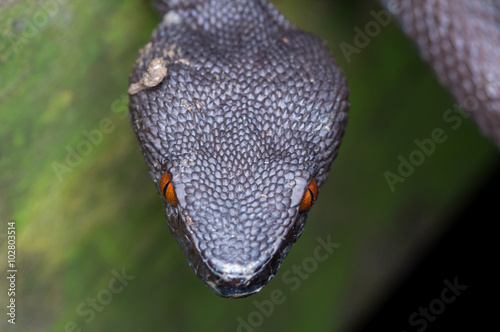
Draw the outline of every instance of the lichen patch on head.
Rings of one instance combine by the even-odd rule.
[[[181,57],[180,48],[178,48],[175,44],[171,44],[168,49],[167,51],[166,47],[163,51],[163,54],[167,57],[172,60],[177,57],[179,58]]]
[[[139,82],[135,83],[131,83],[128,89],[128,93],[131,95],[135,94],[147,88],[156,86],[161,83],[167,74],[166,61],[161,58],[155,58],[149,64],[147,72],[144,72]]]

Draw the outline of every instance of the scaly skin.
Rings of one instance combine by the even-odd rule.
[[[192,1],[178,0],[161,2],[158,7],[166,15],[139,56],[130,79],[130,109],[133,127],[153,179],[158,184],[163,173],[168,171],[177,199],[175,207],[164,200],[168,225],[196,275],[218,295],[225,297],[243,297],[259,291],[274,275],[290,249],[302,232],[307,216],[307,211],[300,212],[299,206],[313,178],[320,188],[325,181],[340,144],[347,120],[348,90],[344,76],[321,40],[296,28],[264,0],[224,0]]]
[[[163,0],[155,5],[165,17],[139,56],[130,79],[132,124],[154,181],[158,184],[163,173],[169,174],[177,202],[175,206],[164,200],[168,225],[196,275],[217,294],[224,297],[244,297],[256,292],[272,278],[288,252],[302,232],[308,212],[298,208],[312,178],[322,187],[340,145],[347,118],[348,90],[344,76],[320,39],[299,30],[284,18],[265,0]],[[500,0],[382,0],[420,48],[423,57],[431,63],[439,78],[451,91],[461,105],[470,111],[482,130],[500,146],[500,91],[497,83],[500,72]]]
[[[442,84],[446,86],[454,96],[460,105],[469,112],[483,132],[488,136],[500,147],[500,0],[384,0],[383,2],[397,18],[403,29],[414,41],[418,47],[423,58],[430,63]]]

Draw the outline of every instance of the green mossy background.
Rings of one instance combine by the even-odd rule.
[[[166,226],[162,204],[151,181],[129,123],[127,104],[128,77],[139,48],[143,46],[159,20],[149,1],[87,0],[36,0],[0,1],[0,226],[0,267],[1,331],[67,331],[73,322],[83,331],[244,331],[239,322],[254,318],[255,331],[349,331],[382,301],[419,256],[449,225],[450,219],[481,185],[498,161],[497,148],[480,134],[471,121],[465,121],[456,129],[442,118],[446,111],[454,108],[454,102],[394,23],[385,28],[348,61],[340,46],[342,42],[354,45],[355,27],[362,29],[374,18],[370,12],[382,9],[375,1],[275,0],[276,6],[297,26],[323,37],[347,76],[351,92],[350,118],[342,148],[303,233],[275,277],[260,293],[245,299],[229,300],[216,297],[192,273]],[[414,140],[428,139],[435,128],[441,128],[448,138],[402,183],[397,183],[392,193],[383,175],[387,171],[397,173],[400,155],[406,158],[416,147]],[[6,236],[8,220],[16,220],[17,234],[16,326],[7,323]],[[339,248],[293,290],[282,276],[312,256],[319,237],[341,244]],[[124,271],[135,278],[93,316],[77,312],[77,308],[106,289],[115,271]],[[265,303],[276,289],[287,299],[268,316],[258,315],[256,303]],[[105,124],[102,138],[89,143],[89,135]],[[71,151],[88,148],[80,160]],[[56,171],[57,165],[68,165],[66,157],[73,166]]]

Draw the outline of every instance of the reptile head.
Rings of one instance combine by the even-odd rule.
[[[318,38],[298,30],[265,1],[235,0],[196,1],[192,6],[170,7],[148,44],[141,51],[130,79],[130,109],[133,127],[153,179],[163,200],[169,227],[196,275],[218,295],[225,297],[243,297],[259,291],[275,274],[282,261],[303,230],[309,208],[318,194],[313,187],[324,183],[341,141],[346,120],[348,90],[343,75],[324,45]]]

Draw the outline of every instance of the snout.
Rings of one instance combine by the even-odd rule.
[[[202,263],[202,266],[196,271],[198,276],[213,292],[219,296],[227,298],[242,298],[253,294],[257,292],[273,278],[274,274],[269,269],[269,262],[256,261],[248,264],[242,264],[226,262],[215,259],[211,259],[206,263]]]

